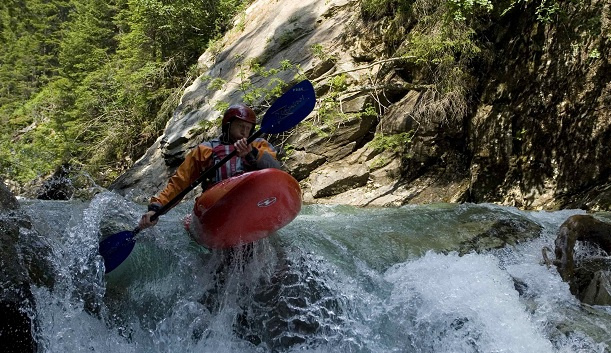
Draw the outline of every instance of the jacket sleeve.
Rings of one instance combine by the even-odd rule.
[[[252,144],[254,150],[256,149],[257,152],[255,161],[248,163],[252,169],[258,169],[273,168],[280,169],[281,165],[277,158],[277,152],[273,145],[267,141],[263,139],[256,139]]]
[[[199,145],[189,152],[183,162],[178,168],[174,174],[170,179],[164,190],[160,192],[158,196],[151,198],[150,202],[165,205],[193,182],[199,178],[202,171],[210,167],[212,163],[212,148],[203,145]]]

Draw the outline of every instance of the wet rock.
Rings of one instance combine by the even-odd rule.
[[[75,192],[75,189],[69,176],[71,168],[69,165],[60,165],[50,177],[45,180],[39,189],[36,196],[37,199],[46,200],[70,200]]]
[[[342,325],[342,319],[346,313],[342,299],[326,284],[324,269],[316,267],[316,260],[309,255],[300,253],[288,255],[284,250],[276,249],[273,263],[269,269],[272,273],[260,277],[251,284],[241,281],[239,287],[232,287],[232,276],[248,265],[257,249],[251,245],[238,249],[227,249],[222,252],[222,261],[218,262],[214,272],[214,285],[210,287],[200,301],[208,311],[214,315],[221,310],[226,300],[227,289],[234,293],[238,291],[240,312],[236,316],[233,327],[235,334],[239,337],[266,351],[274,352],[287,351],[297,346],[306,345],[312,348],[334,340],[341,341],[343,336],[338,330]],[[205,329],[193,333],[197,339]],[[249,276],[240,275],[241,280]]]
[[[4,183],[0,183],[0,212],[8,211],[11,210],[15,210],[19,208],[19,203]]]
[[[495,220],[488,229],[479,234],[473,238],[461,244],[459,252],[463,254],[473,251],[480,253],[489,250],[502,248],[508,245],[515,245],[523,241],[526,241],[538,237],[542,229],[540,225],[526,219],[512,219],[508,218]]]
[[[576,277],[581,285],[578,288],[578,298],[584,303],[592,305],[611,305],[611,259],[592,259],[588,265],[584,264],[578,268],[576,272],[577,276]]]
[[[0,289],[0,318],[0,352],[37,352],[37,345],[35,335],[37,324],[36,320],[34,299],[30,288],[31,284],[50,287],[54,284],[50,263],[46,261],[51,250],[44,238],[34,231],[28,217],[19,209],[19,205],[16,199],[4,184],[0,182]]]
[[[254,344],[260,343],[264,344],[273,351],[282,351],[306,343],[310,346],[317,346],[317,340],[332,339],[333,327],[341,326],[341,315],[343,311],[340,299],[325,284],[322,274],[311,266],[304,258],[293,260],[283,257],[279,262],[276,271],[269,281],[261,283],[253,298],[253,307],[241,317],[239,329],[242,335],[246,337]]]
[[[611,224],[599,220],[589,215],[575,215],[568,218],[560,227],[555,243],[555,258],[554,262],[562,279],[568,283],[572,294],[584,302],[593,305],[611,305],[611,259],[607,256],[597,256],[577,254],[575,250],[576,242],[580,241],[597,248],[598,252],[611,254]]]
[[[0,304],[0,317],[2,317],[2,322],[0,325],[0,350],[5,353],[14,353],[37,352],[37,345],[32,336],[32,326],[31,321],[27,314],[18,306],[11,303],[7,303],[3,300]]]

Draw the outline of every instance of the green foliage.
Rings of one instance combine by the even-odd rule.
[[[411,142],[414,135],[414,131],[413,131],[396,134],[388,135],[376,135],[369,145],[377,152],[389,151],[393,153],[400,153],[406,150]]]
[[[361,0],[361,7],[364,17],[370,19],[378,19],[385,16],[394,17],[395,21],[405,19],[405,15],[411,13],[414,7],[423,6],[422,4],[418,4],[419,0]],[[451,20],[464,21],[476,14],[490,12],[493,8],[493,2],[490,0],[444,0],[442,4],[437,5],[430,1],[431,7],[436,6],[446,7],[446,13]],[[519,1],[530,1],[528,0],[516,0]]]
[[[588,57],[592,59],[599,59],[601,55],[598,49],[594,49],[589,53]]]
[[[224,85],[227,83],[226,80],[222,79],[217,77],[217,78],[212,79],[208,86],[208,89],[215,91],[223,89]]]
[[[393,14],[397,12],[399,7],[403,9],[414,1],[408,0],[361,0],[361,6],[362,12],[365,17],[369,19],[378,19],[384,16],[388,16]]]
[[[378,112],[374,106],[370,104],[367,104],[364,111],[359,114],[363,117],[365,116],[374,117],[378,117]]]
[[[415,120],[441,119],[448,123],[458,123],[468,110],[470,95],[474,88],[476,80],[472,63],[485,61],[487,55],[476,35],[476,30],[492,9],[492,2],[488,0],[411,0],[407,1],[377,0],[362,0],[365,19],[379,18],[379,23],[386,46],[390,51],[396,49],[395,55],[405,58],[403,65],[409,65],[410,71],[414,73],[414,82],[428,86],[427,99],[419,102],[415,110]]]
[[[543,23],[549,23],[553,22],[560,11],[560,5],[557,0],[512,0],[508,7],[504,9],[502,14],[505,14],[519,5],[522,4],[525,6],[532,4],[537,7],[536,8],[535,12],[537,16],[537,20]]]
[[[344,72],[344,74],[336,75],[332,77],[329,83],[331,87],[331,89],[334,93],[338,93],[346,90],[348,85],[347,84],[347,76]]]
[[[448,0],[448,5],[450,13],[453,19],[459,21],[463,21],[467,20],[467,17],[475,13],[479,10],[483,10],[485,12],[490,12],[493,8],[493,3],[489,0]]]
[[[239,64],[240,70],[237,76],[240,78],[240,82],[239,87],[243,94],[243,101],[250,106],[254,106],[259,104],[263,101],[268,103],[274,100],[282,94],[288,86],[286,82],[278,77],[279,74],[290,70],[300,69],[288,60],[283,60],[280,64],[280,68],[267,68],[261,65],[257,59],[252,59],[235,58],[241,62]],[[259,77],[268,78],[268,84],[264,87],[257,87],[252,82],[253,77]]]
[[[457,24],[442,27],[440,31],[421,32],[416,30],[410,35],[409,46],[404,55],[413,62],[428,69],[430,75],[427,79],[434,84],[440,100],[452,99],[455,109],[446,115],[456,115],[465,109],[467,95],[474,80],[470,73],[470,63],[479,57],[481,50],[472,39],[475,31]]]
[[[315,131],[318,136],[323,137],[327,137],[333,134],[338,128],[340,122],[348,118],[348,115],[341,112],[340,105],[332,96],[326,96],[320,101],[315,120],[305,125],[311,130]]]
[[[315,120],[304,124],[307,128],[315,132],[319,137],[327,137],[333,134],[339,127],[342,122],[352,117],[355,114],[346,114],[341,111],[341,106],[338,100],[340,93],[346,89],[346,75],[344,74],[332,76],[329,83],[330,89],[329,93],[320,99],[316,115]]]
[[[57,54],[61,33],[61,24],[65,18],[68,6],[68,0],[56,0],[52,1],[36,0],[23,1],[17,0],[4,0],[0,9],[0,20],[1,26],[0,41],[2,45],[0,56],[0,121],[3,126],[12,110],[17,109],[25,101],[31,97],[43,87],[57,71]]]
[[[341,93],[347,89],[347,80],[348,76],[344,73],[332,76],[329,80],[329,92],[319,99],[315,115],[311,120],[303,122],[301,125],[304,129],[315,132],[320,137],[331,137],[346,121],[356,119],[362,119],[365,117],[377,117],[378,113],[373,105],[368,103],[365,107],[363,111],[356,113],[344,113],[342,110],[340,100],[339,100]]]
[[[270,102],[281,96],[285,91],[287,87],[288,89],[288,84],[284,81],[278,77],[274,77],[268,82],[266,91],[265,96],[266,101]]]
[[[86,2],[74,1],[70,4],[74,7],[69,15],[68,21],[63,23],[62,30],[63,37],[59,45],[58,61],[59,60],[61,76],[70,78],[76,81],[82,80],[88,73],[96,70],[107,62],[109,55],[118,47],[113,34],[118,30],[111,21],[105,20],[113,17],[116,13],[116,8],[104,0],[90,0]]]
[[[221,113],[222,113],[229,108],[230,104],[228,102],[220,101],[215,101],[214,108],[217,111]]]
[[[335,62],[339,59],[333,55],[329,55],[325,50],[325,49],[321,44],[317,43],[318,44],[313,44],[310,48],[312,55],[322,61],[331,60]]]
[[[212,130],[220,127],[221,120],[219,119],[215,119],[211,120],[201,119],[198,123],[197,127],[191,130],[190,133],[194,134],[195,135],[202,134]],[[224,111],[226,108],[222,110]]]
[[[291,157],[295,152],[295,146],[289,143],[285,143],[282,147],[283,152],[284,152],[281,159],[282,159],[283,162],[289,160]]]
[[[310,49],[314,57],[315,57],[321,60],[325,60],[326,58],[326,54],[324,53],[324,49],[322,45],[318,43],[317,44],[313,44]]]
[[[290,62],[291,61],[287,59],[280,61],[280,70],[283,71],[289,70],[295,66]]]
[[[515,133],[514,139],[518,141],[522,141],[527,135],[527,130],[524,128],[521,129]]]
[[[41,123],[36,128],[26,133],[17,135],[11,139],[0,139],[0,167],[9,175],[13,175],[13,180],[22,183],[26,183],[44,174],[52,172],[61,161],[66,150],[66,141],[57,133],[49,123]]]
[[[76,164],[88,171],[100,184],[106,184],[137,159],[161,132],[178,101],[184,84],[193,78],[193,65],[206,46],[231,27],[233,16],[247,4],[249,0],[204,0],[196,2],[184,0],[5,0],[0,6],[0,42],[3,48],[0,57],[0,152],[3,157],[0,167],[0,176],[23,182],[54,170],[56,166],[65,162]],[[210,85],[220,89],[223,83],[215,79]]]
[[[370,170],[375,170],[380,168],[390,163],[390,160],[384,156],[378,155],[380,156],[376,156],[375,160],[373,160],[369,167]]]
[[[282,70],[283,71],[290,69],[292,65],[289,60],[283,60],[281,63],[281,69],[271,68],[273,69],[267,69],[261,64],[257,58],[254,58],[247,60],[248,69],[250,70],[249,74],[257,75],[263,77],[268,77],[276,75]]]

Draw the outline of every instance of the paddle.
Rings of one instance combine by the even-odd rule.
[[[246,140],[250,143],[265,133],[272,134],[283,132],[295,126],[308,116],[315,106],[316,99],[314,89],[310,81],[305,80],[295,85],[275,101],[265,114],[262,120],[260,128]],[[99,253],[104,258],[105,272],[108,273],[116,268],[129,256],[135,245],[135,235],[139,233],[141,229],[137,227],[131,231],[124,231],[110,236],[99,243]],[[234,151],[205,171],[202,175],[179,194],[177,195],[153,215],[151,217],[151,221],[155,221],[160,216],[166,213],[186,195],[228,161],[236,155],[237,151]]]

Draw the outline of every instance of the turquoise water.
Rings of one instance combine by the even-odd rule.
[[[39,231],[52,241],[57,284],[55,289],[35,288],[43,352],[425,352],[610,352],[611,309],[579,304],[555,270],[542,264],[541,248],[552,247],[559,225],[570,216],[584,211],[530,212],[491,205],[427,205],[385,209],[360,209],[355,207],[307,205],[293,222],[269,238],[232,253],[207,250],[196,245],[183,229],[182,220],[192,205],[186,201],[162,217],[157,227],[141,233],[133,253],[120,267],[106,276],[97,249],[99,235],[132,229],[145,208],[112,193],[99,194],[92,202],[21,201]],[[541,227],[534,238],[497,249],[473,252],[464,246],[499,220]]]

